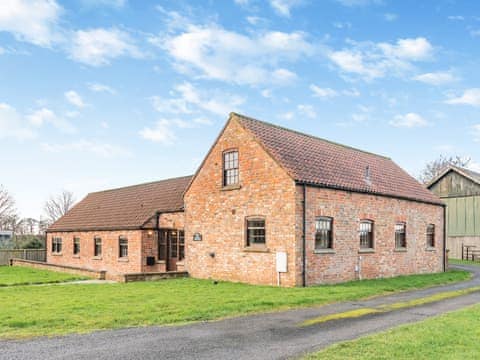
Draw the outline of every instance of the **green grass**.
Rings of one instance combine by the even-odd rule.
[[[57,272],[22,267],[0,266],[0,287],[9,286],[27,285],[38,284],[55,283],[85,279],[88,277]]]
[[[33,287],[29,286],[0,288],[0,338],[10,338],[90,332],[95,330],[139,326],[174,324],[216,319],[251,313],[277,310],[298,307],[320,305],[328,303],[366,298],[378,295],[465,280],[471,277],[469,273],[461,271],[451,271],[446,273],[406,276],[388,279],[370,280],[351,282],[338,285],[321,286],[306,288],[283,288],[264,286],[256,286],[236,283],[220,282],[216,285],[207,280],[179,279],[155,282],[144,282],[121,284],[95,284]]]
[[[305,360],[315,360],[326,359],[330,360],[343,359],[365,360],[376,359],[431,359],[435,360],[474,359],[480,359],[480,348],[479,344],[480,332],[480,304],[475,306],[443,315],[414,324],[401,326],[385,332],[355,340],[334,345],[324,350],[306,357]]]
[[[480,262],[475,261],[470,261],[458,259],[449,259],[449,264],[464,265],[471,265],[480,266]]]

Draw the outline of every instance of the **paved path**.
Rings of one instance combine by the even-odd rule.
[[[372,307],[420,298],[442,292],[469,288],[480,285],[480,267],[470,266],[457,266],[471,271],[475,274],[471,281],[380,297],[363,301],[339,303],[320,307],[241,317],[226,320],[174,327],[155,327],[137,328],[98,332],[86,335],[75,335],[53,338],[39,338],[23,341],[0,341],[0,359],[146,359],[281,359],[295,357],[317,350],[337,342],[348,340],[387,329],[402,324],[414,322],[446,312],[458,309],[480,302],[480,292],[474,292],[466,295],[421,306],[391,312],[369,315],[360,318],[337,320],[307,327],[298,327],[299,323],[309,319],[324,315],[366,307]]]

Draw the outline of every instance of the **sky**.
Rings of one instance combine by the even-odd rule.
[[[415,177],[425,164],[441,155],[471,157],[471,169],[480,170],[480,3],[475,1],[311,0],[206,0],[202,1],[78,0],[1,0],[0,5],[0,159],[2,166],[0,182],[13,196],[21,216],[40,218],[45,200],[65,189],[73,192],[78,200],[90,192],[194,173],[232,111],[358,148],[388,156]]]

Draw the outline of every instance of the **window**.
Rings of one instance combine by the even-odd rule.
[[[395,247],[398,249],[403,249],[407,247],[406,240],[406,227],[405,223],[398,223],[396,224],[395,225]]]
[[[333,219],[329,217],[319,217],[316,221],[315,244],[315,250],[329,249],[333,249],[333,244],[332,227]]]
[[[184,259],[185,255],[185,242],[184,231],[179,231],[179,251],[178,249],[179,254],[178,259],[179,261]]]
[[[239,168],[238,153],[237,149],[232,151],[228,151],[223,154],[223,186],[228,186],[235,185],[239,183]]]
[[[433,224],[429,224],[427,227],[426,235],[427,239],[427,246],[430,247],[435,247],[435,225]]]
[[[178,235],[177,231],[173,231],[171,232],[170,243],[170,257],[173,258],[177,258],[178,256]]]
[[[126,237],[122,236],[120,236],[119,239],[119,257],[122,258],[128,257],[128,240]]]
[[[74,237],[73,240],[73,253],[74,255],[78,255],[80,252],[80,238],[78,237]]]
[[[102,239],[98,237],[95,237],[94,240],[94,256],[97,257],[101,256],[102,254]]]
[[[360,228],[359,232],[360,236],[360,248],[363,249],[373,249],[373,222],[369,220],[361,220],[360,224]]]
[[[250,246],[263,246],[266,244],[265,227],[265,219],[247,219],[247,239],[246,243],[247,247]]]
[[[61,253],[62,251],[62,238],[58,237],[53,237],[52,240],[52,253]]]
[[[167,230],[163,230],[159,233],[158,246],[158,260],[163,261],[167,260],[166,259],[167,247],[167,240],[168,232]]]

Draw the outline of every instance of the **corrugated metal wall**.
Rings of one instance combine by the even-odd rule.
[[[446,202],[448,210],[447,213],[447,228],[448,236],[480,236],[480,196],[471,196],[467,197],[447,198],[441,199]]]

